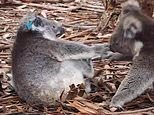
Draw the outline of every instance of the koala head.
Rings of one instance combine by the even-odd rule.
[[[60,24],[53,20],[51,21],[52,20],[48,20],[42,17],[35,14],[35,13],[30,12],[22,19],[19,30],[25,32],[30,32],[28,31],[35,32],[36,32],[42,35],[44,38],[52,40],[57,38],[62,35],[65,31],[61,24]]]
[[[146,45],[146,46],[149,45],[150,41],[151,41],[150,36],[149,36],[149,39],[148,36],[149,35],[151,35],[152,29],[154,26],[153,20],[145,15],[143,14],[138,2],[134,0],[128,0],[128,1],[122,4],[122,11],[121,13],[119,22],[114,32],[111,37],[110,43],[110,47],[113,52],[118,52],[126,55],[130,55],[134,56],[139,54],[140,50]]]

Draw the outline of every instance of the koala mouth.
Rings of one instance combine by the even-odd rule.
[[[55,33],[57,33],[56,36],[57,37],[59,37],[65,33],[65,29],[62,27],[58,27],[57,30],[59,30]]]

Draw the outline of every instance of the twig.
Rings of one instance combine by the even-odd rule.
[[[97,9],[102,9],[100,10],[104,11],[104,7],[103,6],[99,6],[87,4],[83,3],[85,4],[80,4],[84,7],[85,7]]]
[[[6,26],[3,30],[0,31],[0,33],[3,33],[7,31],[9,27],[10,26]]]
[[[30,112],[32,113],[28,112],[10,112],[12,113],[7,113],[2,115],[46,115],[42,112]]]
[[[153,104],[154,102],[154,100],[150,97],[149,93],[147,93],[148,98]]]
[[[102,13],[104,12],[104,10],[91,8],[86,7],[82,6],[81,9],[92,11]]]
[[[72,11],[72,10],[76,10],[80,8],[80,6],[75,6],[77,7],[73,6],[72,6],[68,8],[56,7],[52,5],[44,5],[32,3],[27,3],[17,2],[13,2],[13,4],[18,5],[24,5],[36,7],[45,9],[50,10],[57,10],[61,12]]]
[[[15,100],[20,98],[17,96],[9,96],[11,97],[4,98],[0,98],[0,101],[1,103],[8,100],[14,100],[15,98]]]
[[[102,26],[104,22],[101,20],[100,24],[98,26],[97,30],[99,31],[100,30],[102,32],[105,30],[108,24],[114,13],[114,10],[109,16],[105,22],[104,26],[102,28]]]
[[[76,37],[81,36],[88,32],[92,30],[93,29],[87,29],[87,30],[80,32],[77,34],[66,37],[63,39],[67,39],[65,40],[70,39]]]
[[[52,3],[68,3],[76,1],[74,0],[32,0],[32,2],[38,3],[39,2]]]
[[[105,115],[117,115],[128,114],[126,115],[130,114],[131,114],[131,115],[136,113],[143,112],[147,111],[154,110],[154,107],[152,107],[148,108],[142,109],[130,111],[126,111],[122,112],[124,111],[120,112],[113,112],[105,113]],[[104,113],[104,112],[103,111],[103,113]]]
[[[10,45],[5,45],[0,47],[0,50],[3,50],[8,49],[12,47],[12,44],[8,44]]]

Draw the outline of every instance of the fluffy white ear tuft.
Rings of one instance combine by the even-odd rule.
[[[134,57],[138,56],[140,52],[144,45],[143,42],[139,41],[135,41],[134,46],[134,50],[133,48],[134,52]]]
[[[137,11],[141,11],[141,9],[138,2],[135,0],[128,0],[128,1],[122,4],[122,14],[126,14],[130,12]]]
[[[140,8],[140,6],[138,2],[139,1],[133,0],[129,0],[127,1],[122,4],[122,8],[124,8],[128,6],[132,6]]]
[[[142,22],[133,16],[128,16],[130,17],[126,17],[123,24],[124,36],[124,38],[128,38],[131,39],[135,38],[136,34],[142,31]]]

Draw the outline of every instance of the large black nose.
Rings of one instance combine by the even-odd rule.
[[[122,48],[118,42],[114,42],[109,44],[111,45],[109,46],[111,51],[113,52],[117,52],[119,50],[124,50],[120,48]]]
[[[110,46],[109,47],[112,52],[115,52],[115,42],[113,36],[113,34],[110,39]]]
[[[61,35],[65,33],[65,30],[62,26],[60,29],[60,33]]]
[[[116,52],[114,50],[113,43],[111,46],[111,43],[109,47],[112,52]]]
[[[58,27],[57,30],[57,32],[56,36],[58,37],[65,33],[65,29],[62,27]]]

